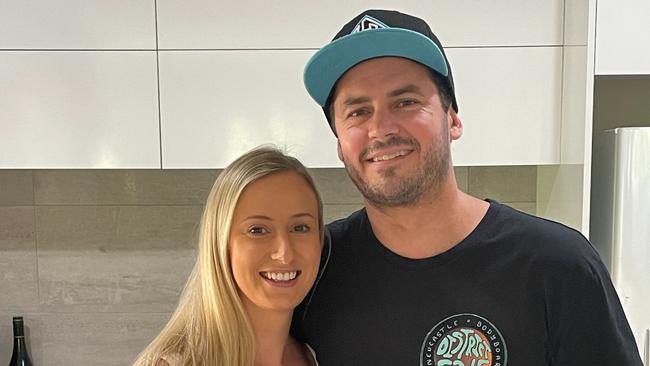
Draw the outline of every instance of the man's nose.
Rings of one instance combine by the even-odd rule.
[[[391,135],[397,134],[399,131],[399,127],[396,122],[395,117],[391,112],[389,108],[385,107],[381,108],[376,108],[373,113],[368,123],[369,128],[368,133],[369,138],[380,138]]]

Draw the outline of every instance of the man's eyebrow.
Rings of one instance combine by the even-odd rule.
[[[407,93],[415,93],[421,95],[423,94],[419,87],[413,84],[409,84],[394,90],[388,93],[389,98],[390,97],[394,97]]]
[[[368,102],[371,99],[368,97],[362,96],[360,97],[350,97],[343,101],[343,105],[346,106],[356,105]]]
[[[393,97],[401,95],[407,93],[415,93],[423,96],[421,89],[417,86],[413,84],[408,84],[392,91],[388,93],[388,97]],[[361,104],[365,103],[370,101],[370,98],[366,96],[361,96],[357,97],[351,96],[353,97],[349,97],[343,101],[343,106],[349,106]]]

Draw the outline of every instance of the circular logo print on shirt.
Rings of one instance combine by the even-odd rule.
[[[423,342],[420,360],[420,366],[507,366],[507,354],[506,345],[502,336],[498,329],[486,319],[480,316],[472,314],[458,314],[445,319],[432,328]]]

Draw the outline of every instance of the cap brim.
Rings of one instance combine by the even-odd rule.
[[[387,56],[403,57],[425,65],[446,77],[448,73],[447,65],[441,50],[432,40],[417,32],[400,28],[381,28],[354,33],[337,39],[319,50],[307,63],[304,73],[304,83],[309,94],[320,106],[324,107],[331,91],[338,79],[347,71],[358,63],[373,58]]]

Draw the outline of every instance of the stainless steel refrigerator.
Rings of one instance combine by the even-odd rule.
[[[606,131],[595,134],[593,149],[590,233],[590,240],[599,252],[610,272],[614,284],[637,342],[645,366],[650,366],[650,197],[650,126],[637,128],[620,128]]]

